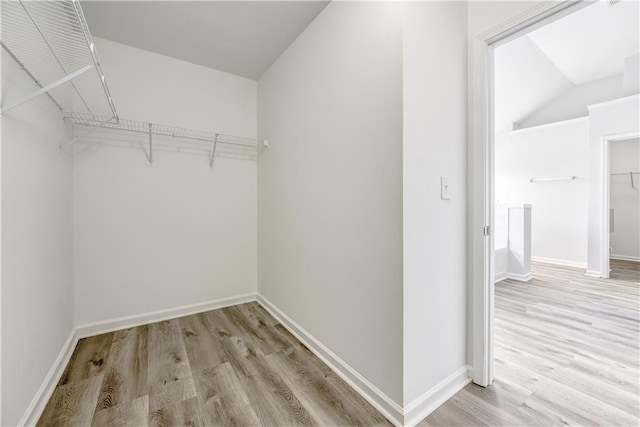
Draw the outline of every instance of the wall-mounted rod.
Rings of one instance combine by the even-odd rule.
[[[640,172],[624,172],[620,173],[612,173],[609,175],[614,176],[618,176],[629,175],[631,182],[631,184],[632,188],[637,190],[640,189],[640,188],[635,187],[635,184],[633,175],[636,174],[640,174]]]
[[[543,182],[562,181],[567,181],[574,180],[578,177],[574,176],[562,176],[560,177],[550,177],[534,178],[530,178],[530,182]]]

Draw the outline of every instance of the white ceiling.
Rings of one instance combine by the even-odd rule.
[[[623,72],[625,58],[638,52],[639,39],[640,3],[636,0],[626,0],[611,6],[605,1],[600,1],[530,33],[529,37],[538,47],[573,84],[581,84]]]
[[[558,69],[532,41],[526,36],[514,40],[496,49],[495,54],[495,125],[496,131],[511,127],[511,124],[527,116],[573,86],[572,82]]]
[[[251,79],[258,79],[325,7],[329,1],[81,1],[82,6],[92,35]]]
[[[624,1],[609,7],[604,0],[585,7],[550,24],[498,47],[495,51],[495,130],[510,129],[513,122],[520,122],[566,94],[571,90],[591,82],[612,76],[621,76],[624,71],[624,59],[638,52],[640,43],[638,33],[640,13],[637,0]]]

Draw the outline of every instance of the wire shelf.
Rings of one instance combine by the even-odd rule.
[[[179,147],[188,145],[190,149],[203,150],[209,153],[212,165],[214,156],[223,153],[242,157],[257,158],[263,148],[267,146],[267,141],[258,141],[257,139],[199,130],[178,127],[105,116],[97,116],[92,114],[79,112],[64,112],[64,118],[75,125],[85,127],[84,132],[74,126],[74,142],[94,131],[100,129],[106,129],[138,134],[143,134],[149,137],[149,150],[148,157],[151,162],[153,138],[160,137],[160,142],[169,143]]]
[[[106,82],[95,47],[78,0],[40,0],[36,1],[16,0],[1,0],[2,30],[0,35],[2,47],[8,52],[34,81],[40,89],[20,102],[10,106],[3,106],[3,113],[40,94],[46,93],[57,105],[61,110],[70,110],[117,117],[117,113]]]

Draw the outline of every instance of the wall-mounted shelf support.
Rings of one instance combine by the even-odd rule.
[[[147,155],[150,164],[153,164],[153,139],[152,134],[153,136],[152,129],[152,125],[150,122],[148,125],[148,138],[149,148],[148,157]]]
[[[210,168],[213,168],[213,166],[215,155],[218,137],[219,137],[219,134],[216,134],[214,140],[212,149],[210,157]]]
[[[2,115],[43,94],[47,94],[60,110],[79,110],[94,114],[118,117],[106,81],[87,23],[78,0],[31,1],[27,0],[0,1],[0,12],[2,16],[2,47],[37,85],[38,89],[19,101],[1,108]]]
[[[254,138],[243,137],[205,131],[123,119],[98,116],[86,113],[70,112],[64,112],[64,117],[73,124],[79,127],[89,127],[90,131],[81,135],[77,135],[71,142],[75,142],[97,129],[122,131],[132,134],[143,134],[147,137],[148,149],[142,148],[149,162],[153,164],[153,152],[156,146],[170,146],[179,149],[185,148],[189,151],[205,151],[208,155],[210,167],[213,167],[215,157],[222,154],[226,157],[256,159],[267,145],[265,140],[258,140]],[[79,131],[74,125],[74,133]],[[138,144],[145,143],[138,140]]]
[[[77,77],[86,72],[94,68],[94,65],[87,65],[72,73],[35,91],[28,95],[24,98],[6,108],[2,108],[1,113],[4,114],[9,111],[41,95],[49,92],[53,89],[72,80]]]

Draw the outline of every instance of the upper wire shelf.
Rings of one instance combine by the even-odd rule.
[[[34,81],[39,89],[28,96],[10,105],[2,105],[2,114],[16,107],[41,94],[47,94],[60,110],[73,110],[99,115],[117,117],[117,113],[103,73],[93,40],[78,0],[40,0],[36,1],[16,0],[2,0],[1,5],[2,30],[0,36],[1,45],[8,53]]]
[[[148,138],[148,151],[145,151],[149,161],[153,162],[153,154],[154,142],[178,144],[178,148],[184,143],[188,144],[187,148],[206,151],[210,156],[210,166],[213,166],[213,160],[215,156],[222,153],[237,157],[244,157],[257,158],[263,148],[268,147],[268,141],[207,131],[190,129],[153,123],[102,116],[78,112],[64,112],[64,118],[75,125],[79,125],[86,128],[85,132],[79,132],[74,128],[74,139],[69,143],[73,143],[99,129],[110,129],[144,135]],[[160,137],[158,142],[155,137]]]
[[[11,105],[2,105],[2,115],[40,95],[46,94],[62,112],[64,118],[81,127],[88,127],[89,131],[81,132],[74,128],[73,139],[60,147],[72,144],[98,130],[115,130],[148,135],[148,149],[144,152],[152,163],[154,136],[158,145],[167,144],[182,148],[208,151],[212,167],[215,155],[223,153],[236,157],[256,158],[269,143],[265,140],[260,143],[255,139],[211,132],[123,119],[118,117],[87,23],[78,0],[1,0],[1,23],[0,44],[34,82],[39,88]]]

